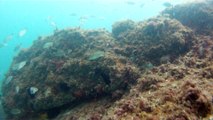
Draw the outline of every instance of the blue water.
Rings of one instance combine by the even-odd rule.
[[[56,27],[60,29],[71,27],[79,27],[86,29],[90,29],[105,28],[111,32],[111,25],[116,21],[127,19],[131,19],[137,21],[147,19],[157,15],[166,7],[162,5],[166,0],[105,0],[43,0],[0,0],[0,44],[9,35],[13,36],[12,40],[8,41],[6,46],[0,49],[0,84],[5,74],[9,68],[11,63],[14,56],[17,55],[17,51],[14,51],[15,46],[22,44],[21,48],[27,48],[31,46],[34,40],[38,39],[38,36],[51,35]],[[171,3],[175,5],[180,3],[185,0],[170,0]],[[26,34],[21,37],[20,38],[19,33],[22,29],[26,30]],[[51,25],[53,22],[55,26]],[[79,18],[83,18],[83,21]]]

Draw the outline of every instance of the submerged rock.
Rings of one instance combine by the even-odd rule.
[[[72,106],[76,104],[76,101],[80,102],[87,98],[87,99],[98,98],[98,96],[105,96],[110,94],[117,90],[124,90],[128,89],[129,85],[133,84],[139,76],[140,73],[134,64],[126,64],[129,60],[114,53],[113,48],[116,43],[114,39],[109,32],[103,30],[91,31],[76,29],[69,29],[65,30],[59,31],[53,35],[40,40],[35,41],[32,47],[26,52],[21,52],[14,60],[14,62],[21,61],[26,58],[31,63],[18,73],[12,70],[8,72],[16,77],[15,81],[10,81],[11,85],[12,86],[3,86],[4,98],[9,100],[4,100],[5,112],[10,114],[11,110],[18,108],[22,108],[22,111],[19,117],[27,117],[28,111],[32,111],[32,115],[42,111],[48,112],[56,109],[60,109],[68,104]],[[19,94],[14,94],[14,87],[10,88],[13,86],[22,86],[18,93]],[[17,64],[16,70],[21,69],[26,63],[20,63]],[[54,47],[49,47],[49,49],[43,49],[44,46],[47,46],[54,41]],[[13,113],[9,118],[17,117]],[[14,105],[13,103],[19,103]]]
[[[144,22],[140,22],[132,24],[135,25],[132,29],[124,28],[123,32],[119,34],[116,37],[122,49],[122,50],[118,52],[128,57],[130,57],[133,62],[142,67],[146,64],[147,61],[149,61],[153,64],[160,64],[161,58],[161,57],[168,56],[172,56],[170,57],[174,59],[176,58],[180,55],[185,53],[189,50],[192,45],[192,41],[196,39],[195,38],[193,32],[189,29],[181,24],[179,21],[166,17],[158,16],[160,17],[152,18]],[[116,27],[111,30],[116,32],[112,34],[117,34],[116,30],[119,26],[120,24],[122,27],[122,24],[118,22],[113,26],[117,26]]]
[[[198,2],[180,5],[178,5],[172,8],[169,8],[163,11],[163,14],[169,14],[171,18],[174,18],[180,21],[182,24],[187,26],[193,29],[198,33],[204,34],[208,34],[208,33],[212,32],[213,28],[213,6],[212,8],[213,4],[211,0],[207,2]]]
[[[130,20],[126,20],[118,22],[114,24],[113,23],[112,29],[112,33],[115,38],[118,38],[124,36],[122,34],[134,29],[136,26],[134,21]]]
[[[205,85],[202,83],[211,83],[212,77],[211,71],[208,69],[202,72],[201,67],[205,67],[211,65],[212,56],[211,52],[213,44],[209,41],[205,41],[205,47],[201,48],[203,56],[198,59],[210,60],[204,65],[200,65],[194,60],[194,56],[198,55],[200,50],[196,45],[198,41],[195,37],[192,30],[173,18],[163,16],[159,16],[142,22],[134,22],[130,20],[114,23],[112,33],[102,30],[94,30],[68,29],[57,31],[52,35],[44,38],[40,38],[33,43],[32,47],[25,51],[21,51],[19,55],[15,57],[12,65],[5,79],[2,87],[3,97],[2,104],[9,119],[19,120],[20,119],[36,119],[42,117],[51,119],[67,109],[71,109],[76,112],[65,114],[63,119],[77,119],[75,113],[83,118],[94,119],[102,119],[101,115],[108,116],[108,119],[119,119],[128,115],[125,119],[131,118],[136,119],[144,118],[151,119],[157,119],[164,115],[169,119],[191,119],[190,116],[194,119],[207,116],[212,110],[208,95],[203,93],[201,89],[180,89],[181,82],[189,78],[198,78],[203,82],[197,83],[197,87],[212,89],[211,84]],[[73,107],[92,99],[99,100],[100,97],[105,97],[111,96],[113,101],[105,100],[104,104],[99,104],[101,108],[97,110],[93,105],[88,105],[87,110],[83,110],[85,114],[89,114],[89,118],[84,116],[77,110]],[[179,66],[174,68],[175,64],[168,64],[171,62],[181,62]],[[190,57],[178,59],[179,56],[184,56],[188,52]],[[131,89],[126,96],[122,96],[125,91]],[[115,100],[119,100],[118,104],[113,102]],[[175,112],[170,117],[171,110]],[[14,86],[19,86],[16,90],[14,90]],[[183,108],[188,114],[183,113]],[[112,107],[108,104],[112,101]],[[204,109],[204,113],[198,113]],[[165,64],[158,67],[161,63]],[[201,42],[204,47],[204,41]],[[143,70],[147,70],[146,74]],[[84,105],[80,106],[84,109]],[[192,68],[197,66],[197,69]],[[194,98],[194,95],[199,97]],[[86,112],[90,110],[93,112]]]

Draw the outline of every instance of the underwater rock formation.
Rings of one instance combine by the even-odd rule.
[[[129,91],[121,97],[121,98],[114,102],[110,101],[110,98],[102,99],[98,101],[90,101],[86,103],[81,106],[76,107],[58,116],[53,120],[64,120],[73,118],[77,120],[94,118],[96,115],[101,116],[98,120],[127,120],[131,119],[136,120],[180,120],[200,120],[198,119],[207,120],[211,120],[213,117],[213,105],[212,101],[213,97],[213,54],[212,50],[213,46],[213,39],[212,35],[208,36],[197,36],[198,40],[196,45],[195,43],[188,53],[177,59],[172,63],[163,64],[157,67],[154,67],[141,75],[136,84],[132,85]],[[203,58],[199,58],[197,47],[201,47],[205,42],[209,45],[204,48],[207,54]]]
[[[11,117],[26,117],[29,111],[34,112],[49,111],[55,108],[59,109],[66,104],[72,105],[76,101],[80,101],[84,99],[97,98],[113,92],[119,89],[127,89],[128,85],[135,82],[139,75],[137,68],[133,64],[125,65],[129,62],[125,57],[117,56],[111,49],[114,45],[114,40],[109,33],[103,30],[95,31],[88,31],[77,29],[69,29],[57,32],[52,36],[43,38],[39,38],[29,50],[23,51],[15,58],[9,73],[8,74],[8,79],[13,78],[10,82],[6,82],[3,87],[4,99],[3,105],[5,106],[5,110]],[[17,66],[18,62],[23,60],[27,61],[21,69],[17,69],[14,71],[13,66]],[[15,94],[14,90],[16,86],[19,86],[19,92]],[[20,111],[16,114],[13,114],[15,109]]]
[[[22,50],[14,59],[12,64],[4,80],[2,89],[3,93],[2,98],[2,104],[7,115],[7,120],[45,120],[49,119],[56,120],[80,120],[84,119],[89,120],[142,120],[175,120],[179,119],[184,120],[195,120],[202,119],[207,120],[212,117],[213,107],[213,51],[213,35],[210,29],[205,26],[200,26],[195,22],[193,26],[189,26],[180,19],[169,18],[162,15],[145,21],[137,22],[129,20],[118,22],[113,25],[112,33],[102,29],[98,30],[67,29],[56,31],[53,35],[44,37],[39,37],[29,49]],[[194,14],[193,18],[197,18],[200,14],[207,14],[203,12],[199,14]],[[206,17],[202,21],[207,21],[212,18]],[[193,33],[198,32],[202,27],[202,31],[198,35]],[[193,8],[193,6],[187,5],[186,9]],[[191,19],[184,15],[183,19]],[[198,5],[199,10],[204,7]],[[175,10],[179,7],[174,7]]]
[[[151,62],[153,64],[160,64],[161,62],[161,58],[163,58],[167,57],[170,62],[172,61],[180,55],[188,51],[192,45],[192,40],[193,42],[195,38],[191,30],[181,24],[179,21],[165,17],[158,16],[158,17],[150,19],[146,21],[135,23],[133,25],[132,21],[126,21],[118,22],[113,25],[112,34],[117,35],[116,37],[118,42],[122,49],[119,51],[118,49],[116,52],[128,57],[136,64],[143,68],[147,61]],[[120,28],[125,28],[125,30],[121,31]],[[128,27],[124,26],[126,23]]]
[[[211,0],[209,2],[205,2],[191,3],[182,5],[178,5],[173,8],[169,8],[167,9],[162,12],[164,14],[169,14],[171,18],[174,18],[178,20],[184,25],[189,27],[195,30],[195,32],[205,34],[207,34],[213,30],[213,22],[212,24],[213,18],[213,4]]]
[[[123,36],[124,35],[128,32],[134,29],[135,27],[136,26],[134,21],[130,20],[123,20],[125,21],[120,21],[112,25],[112,33],[115,38],[118,39],[120,38],[120,40]]]

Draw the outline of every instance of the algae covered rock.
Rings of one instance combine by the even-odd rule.
[[[139,73],[137,68],[132,64],[127,64],[129,60],[124,57],[116,55],[112,49],[115,45],[115,41],[109,32],[102,30],[92,30],[88,31],[79,29],[68,29],[66,30],[62,30],[55,33],[51,36],[40,38],[34,42],[31,48],[21,51],[19,55],[15,57],[12,65],[8,73],[5,81],[3,85],[3,105],[9,118],[13,119],[14,118],[19,119],[26,118],[40,112],[47,112],[49,118],[52,116],[52,112],[57,108],[58,111],[66,105],[75,105],[77,101],[80,102],[86,99],[96,98],[110,94],[119,89],[127,89],[128,85],[135,82]],[[18,85],[18,92],[15,91]],[[24,64],[21,62],[24,61]]]
[[[111,95],[115,98],[120,98],[122,91],[128,90],[132,84],[136,82],[143,70],[151,69],[157,65],[168,62],[172,62],[181,55],[188,52],[194,43],[195,38],[192,30],[185,26],[180,22],[175,19],[163,16],[158,16],[142,22],[136,22],[129,20],[118,22],[113,25],[112,33],[109,32],[103,29],[97,30],[67,29],[56,31],[53,35],[44,37],[39,37],[29,49],[22,50],[14,59],[12,64],[6,76],[2,87],[3,95],[2,104],[8,116],[8,119],[12,119],[16,120],[25,119],[33,120],[43,116],[51,119],[55,117],[67,108],[72,109],[72,107],[86,100],[95,99]],[[148,78],[143,84],[142,90],[147,90],[151,89],[153,84],[157,84],[156,80],[150,81]],[[128,108],[128,101],[126,105]]]
[[[135,63],[141,66],[145,63],[147,63],[144,61],[149,61],[153,64],[159,64],[162,57],[168,56],[172,59],[176,58],[181,54],[187,52],[192,45],[192,41],[194,40],[194,36],[191,30],[184,26],[179,22],[177,20],[171,19],[167,17],[157,17],[148,20],[144,22],[140,22],[136,23],[134,29],[130,30],[128,30],[120,35],[119,36],[118,42],[123,49],[117,52],[119,52],[119,53],[129,57]]]
[[[123,21],[117,22],[113,24],[112,29],[112,33],[115,38],[123,37],[122,36],[122,34],[128,32],[130,30],[134,29],[135,25],[135,22],[131,20],[125,20]]]
[[[182,24],[187,26],[193,29],[198,33],[207,34],[213,30],[213,8],[213,4],[211,0],[210,0],[206,2],[198,2],[180,5],[175,6],[174,8],[170,8],[163,11],[163,14],[169,14],[170,16],[171,17],[176,19],[180,21]]]

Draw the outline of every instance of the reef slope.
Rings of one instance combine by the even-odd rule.
[[[212,119],[213,105],[213,31],[213,11],[209,4],[213,3],[192,3],[194,4],[176,6],[165,10],[158,16],[145,21],[137,22],[129,20],[117,22],[113,26],[112,33],[105,30],[94,30],[68,29],[57,31],[53,35],[45,37],[40,37],[34,43],[31,48],[21,51],[19,55],[15,57],[4,81],[2,90],[3,94],[2,104],[7,115],[7,120],[45,120],[49,119],[58,120],[139,120],[185,120]],[[191,9],[196,9],[196,13],[192,17],[186,16],[191,13]],[[196,19],[200,16],[206,16],[200,22]],[[180,11],[185,10],[185,12]]]

